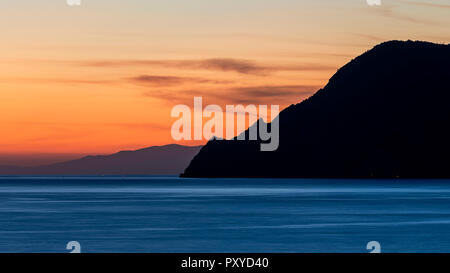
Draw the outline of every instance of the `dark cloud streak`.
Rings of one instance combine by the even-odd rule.
[[[408,4],[421,6],[437,8],[450,8],[450,5],[434,3],[426,2],[417,1],[403,0],[397,0],[399,1]]]
[[[395,10],[396,6],[397,5],[387,4],[383,4],[383,5],[374,9],[379,15],[393,19],[394,19],[411,23],[418,24],[434,26],[438,25],[441,23],[428,19],[415,17],[399,13],[399,12]]]
[[[225,84],[230,82],[226,81],[212,80],[203,78],[185,77],[169,76],[147,75],[141,75],[127,79],[135,83],[140,84],[146,86],[167,86],[178,85],[188,83],[194,84],[197,83],[204,84],[202,83]]]
[[[192,60],[114,60],[92,61],[83,62],[80,64],[84,66],[103,67],[137,66],[157,66],[181,69],[206,70],[233,72],[250,75],[262,75],[273,72],[282,71],[300,71],[333,70],[337,67],[326,65],[309,64],[293,65],[262,65],[250,60],[226,58],[212,58],[214,59]]]
[[[221,104],[257,104],[261,103],[284,104],[298,103],[303,98],[311,95],[321,88],[317,86],[297,85],[283,85],[275,86],[261,86],[233,87],[225,88],[212,92],[209,90],[182,90],[178,91],[164,90],[156,90],[148,91],[143,94],[145,96],[164,100],[171,104],[182,104],[191,105],[195,96],[201,96],[210,103]]]

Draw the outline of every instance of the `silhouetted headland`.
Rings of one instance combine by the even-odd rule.
[[[272,152],[260,152],[260,141],[210,141],[191,162],[182,177],[249,177],[316,178],[450,178],[450,45],[443,45],[424,42],[402,41],[389,41],[376,46],[339,69],[326,86],[311,97],[300,103],[287,108],[280,113],[280,141],[279,150]]]

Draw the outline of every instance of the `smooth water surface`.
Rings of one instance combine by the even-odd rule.
[[[450,180],[331,180],[309,179],[184,179],[168,177],[0,177],[0,252],[68,252],[65,245],[70,241],[79,241],[83,252],[368,252],[365,245],[370,241],[379,241],[383,252],[450,252]]]

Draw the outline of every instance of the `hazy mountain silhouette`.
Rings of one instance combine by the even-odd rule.
[[[123,151],[112,155],[90,156],[84,157],[80,159],[45,166],[35,167],[26,167],[0,166],[0,174],[3,175],[179,175],[186,167],[195,154],[200,150],[201,146],[190,147],[172,144],[164,146],[156,146],[134,151]]]
[[[280,148],[274,152],[260,152],[259,141],[210,141],[192,161],[182,176],[191,177],[333,177],[339,178],[374,177],[390,178],[397,177],[450,177],[450,45],[441,45],[424,42],[400,41],[390,41],[379,45],[348,63],[335,74],[326,86],[308,99],[296,105],[292,105],[280,113]]]

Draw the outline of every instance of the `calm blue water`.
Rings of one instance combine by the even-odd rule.
[[[383,252],[450,252],[450,180],[328,180],[306,179],[291,180],[257,179],[180,179],[172,177],[98,178],[92,177],[50,178],[46,177],[26,178],[4,178],[0,179],[0,252],[68,252],[65,248],[68,241],[79,241],[83,252],[366,252],[367,241],[380,241]]]

